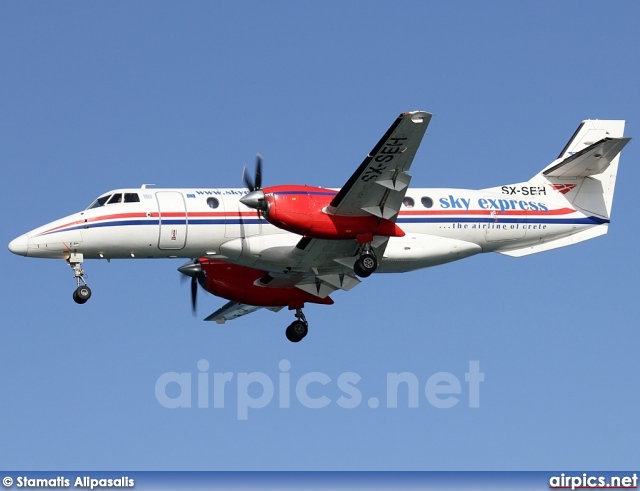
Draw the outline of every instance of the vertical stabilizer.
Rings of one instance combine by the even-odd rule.
[[[623,138],[625,121],[621,120],[584,120],[555,160],[529,181],[533,184],[549,186],[576,208],[606,219],[610,217],[620,155],[621,151],[631,138]]]

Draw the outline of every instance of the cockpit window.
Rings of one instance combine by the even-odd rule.
[[[135,193],[124,193],[124,202],[127,203],[140,202],[139,194]]]
[[[87,209],[91,209],[100,207],[104,205],[111,196],[112,195],[108,195],[100,197],[93,202]]]
[[[122,194],[120,193],[116,193],[115,195],[114,193],[107,203],[107,205],[115,204],[117,203],[121,203],[122,201]]]
[[[97,198],[87,209],[99,208],[107,204],[109,205],[119,203],[133,203],[140,202],[140,198],[138,193],[116,193],[112,195],[107,195]]]

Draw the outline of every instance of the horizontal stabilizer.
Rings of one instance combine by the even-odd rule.
[[[630,138],[605,138],[566,158],[543,172],[544,177],[576,178],[579,177],[585,177],[602,173],[607,169],[613,160],[630,140]]]

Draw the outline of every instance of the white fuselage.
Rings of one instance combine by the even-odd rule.
[[[255,211],[240,203],[238,199],[249,192],[245,189],[157,189],[141,188],[114,190],[102,196],[121,195],[119,201],[96,206],[49,223],[15,239],[9,246],[12,252],[30,257],[68,259],[72,253],[86,259],[175,258],[214,257],[269,271],[280,271],[287,266],[287,259],[301,237],[271,225]],[[549,196],[544,187],[537,189],[520,188],[517,195],[509,195],[500,187],[485,190],[410,188],[396,222],[407,235],[390,238],[377,272],[402,272],[449,262],[482,252],[502,251],[536,245],[566,237],[592,227],[607,226],[608,220],[573,209],[560,196]]]

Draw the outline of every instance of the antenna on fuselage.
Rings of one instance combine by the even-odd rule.
[[[149,186],[155,186],[155,184],[142,184],[141,187],[141,189],[146,189],[148,185]]]

